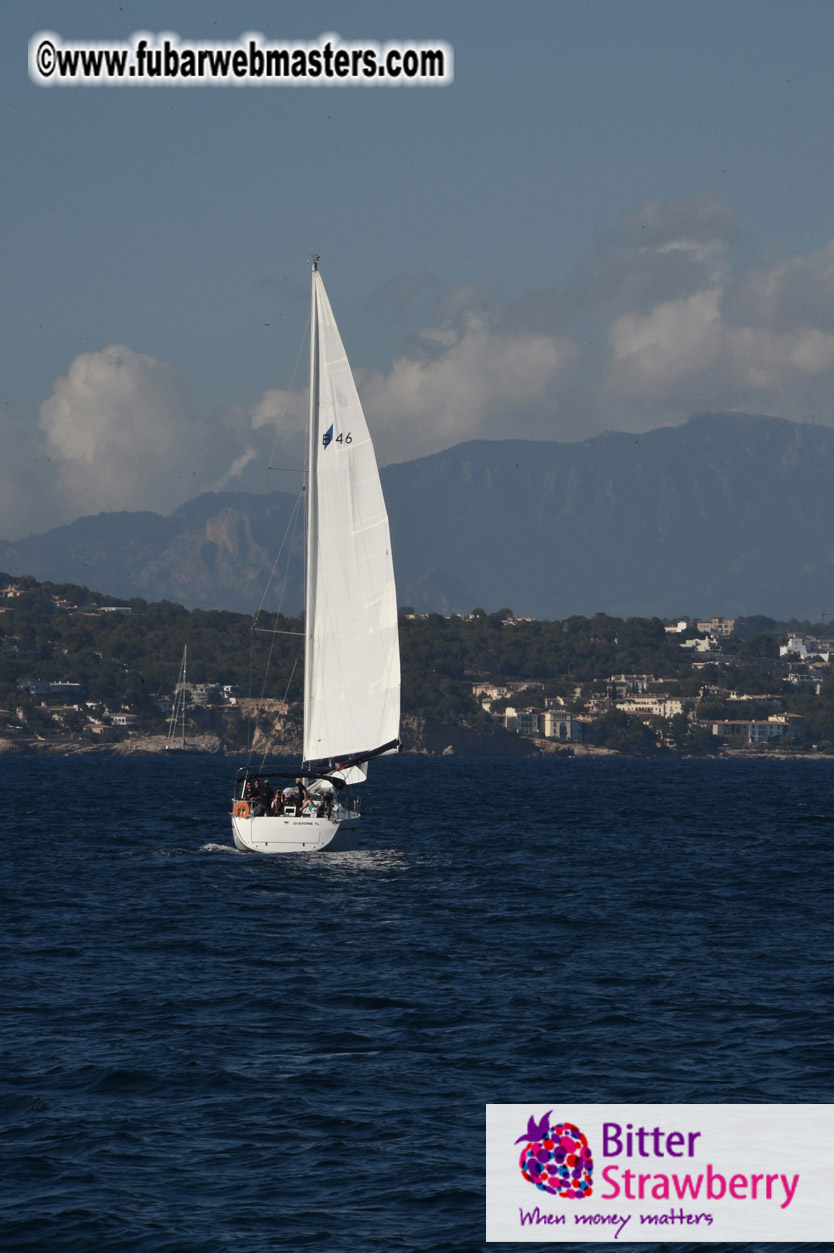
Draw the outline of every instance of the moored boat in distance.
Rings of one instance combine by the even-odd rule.
[[[371,439],[348,361],[315,258],[313,262],[306,486],[306,566],[303,753],[300,769],[288,777],[285,772],[243,769],[238,773],[232,811],[233,838],[238,849],[262,853],[305,852],[336,846],[337,832],[354,827],[359,818],[359,798],[347,788],[366,779],[369,760],[399,750],[400,670],[396,595],[388,519]]]
[[[187,646],[184,646],[178,681],[175,689],[173,706],[168,728],[165,750],[180,752],[193,751],[193,746],[187,743],[185,734],[186,720],[186,708],[188,701],[187,672]]]

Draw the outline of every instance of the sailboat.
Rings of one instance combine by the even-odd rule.
[[[233,799],[232,830],[237,849],[267,854],[314,851],[337,846],[336,836],[359,821],[359,802],[348,786],[364,782],[372,758],[399,751],[400,671],[396,594],[388,519],[373,446],[349,364],[318,267],[318,257],[312,263],[308,429],[306,476],[306,561],[303,755],[300,768],[289,777],[276,772],[240,770]]]
[[[187,671],[187,646],[184,646],[179,676],[175,691],[172,711],[169,723],[165,747],[166,751],[186,751],[185,724],[188,692],[186,675]]]

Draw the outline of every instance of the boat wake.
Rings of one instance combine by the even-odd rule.
[[[407,858],[397,850],[391,849],[370,850],[364,849],[333,851],[326,849],[321,860],[323,868],[357,872],[387,871],[407,869],[409,864]]]
[[[239,855],[245,855],[242,851],[231,845],[211,842],[201,846],[199,851],[203,852]]]

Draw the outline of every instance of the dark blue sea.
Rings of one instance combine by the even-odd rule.
[[[484,1247],[484,1107],[487,1102],[834,1102],[834,761],[728,761],[386,759],[376,763],[362,796],[365,814],[358,851],[267,858],[233,852],[228,814],[234,763],[215,757],[80,757],[0,758],[2,789],[2,1150],[0,1248],[6,1253],[135,1250],[151,1253],[263,1253],[270,1250],[470,1252]],[[705,1246],[680,1243],[627,1248],[697,1250]],[[834,1248],[735,1244],[726,1249]],[[525,1244],[524,1249],[594,1247]]]

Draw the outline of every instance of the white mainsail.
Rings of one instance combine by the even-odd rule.
[[[400,707],[400,670],[396,595],[388,521],[374,451],[348,361],[321,277],[314,265],[311,332],[310,425],[308,460],[308,519],[303,771],[343,770],[398,747]]]

